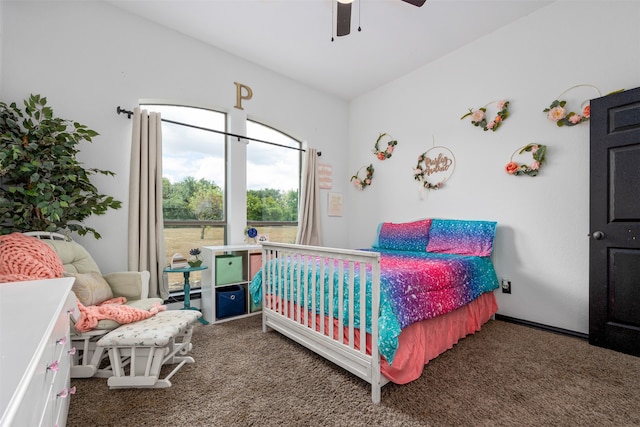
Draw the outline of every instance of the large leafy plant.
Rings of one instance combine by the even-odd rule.
[[[5,234],[16,231],[51,231],[74,232],[83,235],[90,233],[98,240],[101,236],[96,230],[83,224],[84,219],[94,214],[100,215],[111,209],[121,208],[121,202],[99,192],[89,179],[94,174],[113,176],[114,172],[92,168],[85,169],[75,157],[79,151],[77,147],[82,141],[90,142],[98,133],[79,123],[54,117],[52,108],[46,106],[47,98],[32,94],[24,103],[24,110],[19,109],[16,104],[0,102],[0,233]]]

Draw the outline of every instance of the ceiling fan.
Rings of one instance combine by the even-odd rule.
[[[353,0],[337,0],[336,21],[336,36],[344,36],[350,34],[351,19],[351,15],[352,7]],[[425,0],[400,0],[415,6],[420,7],[427,1]]]

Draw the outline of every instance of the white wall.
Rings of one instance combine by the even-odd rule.
[[[2,101],[20,103],[32,93],[46,96],[56,115],[82,123],[102,134],[92,143],[82,147],[80,157],[86,166],[115,171],[116,178],[98,176],[95,181],[100,191],[122,201],[123,208],[100,217],[91,217],[88,222],[104,236],[99,242],[88,236],[79,239],[96,258],[104,271],[126,269],[127,216],[131,123],[124,115],[116,115],[116,106],[132,110],[141,99],[165,99],[226,111],[234,128],[248,116],[302,139],[322,152],[321,162],[331,164],[337,177],[346,174],[346,161],[343,150],[333,148],[345,146],[348,127],[346,102],[319,92],[222,51],[128,14],[103,2],[3,1],[2,27],[4,32],[0,93]],[[322,213],[326,232],[324,242],[332,246],[347,245],[347,217],[326,217],[326,189],[322,194]],[[254,97],[242,103],[244,110],[236,109],[236,88],[234,81],[250,86]],[[349,184],[336,178],[333,191],[344,192]],[[234,225],[234,234],[243,233],[243,223]]]
[[[350,218],[349,241],[352,247],[368,246],[373,241],[376,224],[382,221],[403,221],[426,217],[497,220],[498,225],[494,257],[498,275],[512,280],[512,295],[498,293],[501,314],[583,333],[588,332],[589,123],[567,128],[557,128],[542,111],[567,88],[579,84],[593,84],[605,93],[622,88],[630,89],[640,85],[640,1],[559,1],[470,44],[432,63],[353,101],[350,110],[349,162],[352,174],[364,164],[373,163],[376,169],[373,185],[361,192],[351,187],[346,196]],[[430,192],[420,201],[412,172],[419,154],[431,147],[434,142],[452,150],[457,161],[455,173],[442,189]],[[515,149],[533,142],[548,145],[547,162],[537,177],[507,175],[503,170]],[[471,108],[476,109],[498,98],[511,101],[510,116],[496,132],[486,132],[459,118]],[[391,133],[399,143],[392,158],[381,162],[372,157],[371,150],[380,131]],[[594,89],[582,88],[568,93],[565,98],[573,112],[579,110],[582,100],[595,97]],[[495,106],[489,106],[489,112],[495,114]]]

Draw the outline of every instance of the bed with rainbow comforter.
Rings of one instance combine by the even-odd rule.
[[[451,316],[483,295],[494,297],[491,292],[498,287],[498,280],[491,258],[496,222],[437,219],[427,219],[408,223],[383,223],[379,225],[372,248],[356,252],[364,256],[375,256],[371,262],[317,253],[313,251],[291,252],[291,245],[277,255],[263,253],[263,274],[256,274],[250,285],[250,292],[254,302],[264,304],[263,320],[287,318],[305,326],[326,337],[345,330],[339,337],[331,337],[357,351],[366,346],[370,357],[373,348],[379,353],[383,372],[394,367],[403,332],[413,325],[418,325],[445,315]],[[273,328],[288,335],[281,326],[269,324]],[[319,353],[332,360],[334,354],[322,354],[323,349]],[[263,284],[265,280],[269,283],[263,296]],[[498,309],[493,298],[492,312]],[[304,342],[310,340],[306,337],[301,343],[315,350]],[[303,318],[295,313],[306,313],[307,317]],[[408,351],[404,351],[399,358],[404,359]],[[418,361],[418,366],[422,367],[426,361]],[[416,346],[412,337],[409,346]],[[470,329],[480,329],[475,323]],[[462,336],[474,332],[465,330]],[[371,341],[375,338],[375,345],[371,347]],[[330,333],[335,327],[338,332]],[[372,312],[373,307],[380,308]]]

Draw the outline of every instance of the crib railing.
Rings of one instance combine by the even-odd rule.
[[[370,383],[372,388],[372,399],[375,404],[380,401],[381,387],[388,382],[380,373],[380,356],[378,350],[378,322],[380,302],[380,254],[376,252],[275,243],[263,243],[262,270],[263,332],[271,328],[292,339]],[[367,307],[370,307],[371,319],[367,321]],[[367,352],[367,335],[371,348]]]

